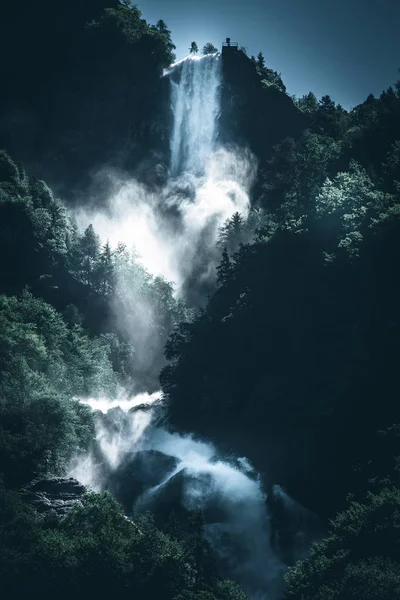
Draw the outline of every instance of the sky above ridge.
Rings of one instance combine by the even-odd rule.
[[[327,94],[348,109],[364,101],[370,93],[378,95],[399,78],[400,56],[400,0],[173,0],[136,0],[147,22],[153,23],[162,18],[171,30],[178,60],[187,55],[191,41],[196,41],[200,48],[209,41],[219,48],[223,40],[229,36],[247,49],[249,55],[263,51],[267,66],[281,73],[289,94],[300,96],[311,90],[319,97]]]

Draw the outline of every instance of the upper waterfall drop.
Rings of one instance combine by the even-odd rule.
[[[221,62],[219,54],[215,54],[202,57],[189,57],[171,66],[168,71],[172,87],[171,96],[174,124],[171,139],[171,173],[174,177],[185,171],[200,177],[204,172],[207,162],[214,149],[218,131],[217,125],[220,112]]]

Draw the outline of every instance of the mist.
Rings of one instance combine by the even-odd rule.
[[[174,284],[176,296],[185,296],[185,284],[195,270],[199,289],[203,280],[215,280],[215,268],[221,258],[216,246],[219,228],[237,211],[246,219],[250,206],[250,193],[257,171],[257,161],[248,148],[223,147],[218,144],[218,120],[220,111],[221,62],[218,54],[200,58],[190,57],[171,66],[163,75],[170,79],[173,120],[170,143],[170,162],[167,183],[161,186],[147,186],[133,177],[108,169],[101,170],[98,176],[110,192],[102,210],[79,209],[75,214],[79,229],[85,229],[91,222],[104,243],[108,240],[113,249],[121,242],[135,251],[138,260],[150,274],[161,276]],[[153,165],[154,170],[162,169],[162,165]]]
[[[116,249],[122,242],[135,256],[138,264],[151,276],[173,284],[174,297],[198,306],[205,303],[207,285],[214,285],[221,251],[217,244],[220,227],[236,212],[246,219],[249,213],[251,189],[257,172],[257,161],[247,148],[221,147],[218,142],[218,119],[220,111],[221,66],[219,55],[214,55],[196,59],[191,57],[172,66],[163,74],[170,79],[173,120],[170,143],[170,162],[168,179],[164,185],[149,186],[135,178],[105,168],[102,174],[111,193],[101,210],[80,209],[75,215],[79,228],[83,231],[91,222],[103,241]],[[258,475],[245,457],[222,457],[212,443],[169,431],[165,419],[166,410],[160,391],[133,395],[125,392],[111,402],[106,398],[87,398],[80,400],[96,411],[96,437],[89,453],[74,460],[69,474],[97,491],[109,490],[122,502],[127,513],[134,515],[150,508],[155,514],[165,507],[179,506],[186,511],[201,510],[205,516],[205,533],[225,575],[237,580],[254,600],[272,600],[282,595],[282,573],[286,567],[278,556],[271,542],[270,517],[267,500]],[[117,286],[119,301],[114,303],[114,317],[134,342],[140,368],[147,370],[161,341],[156,339],[153,323],[155,312],[140,292],[127,291],[121,276]]]
[[[130,512],[135,515],[147,510],[155,512],[167,505],[167,512],[180,505],[189,512],[201,510],[205,518],[205,534],[220,562],[220,566],[224,574],[237,580],[253,598],[263,599],[279,597],[282,591],[282,574],[286,567],[274,553],[270,543],[270,519],[267,508],[266,497],[257,474],[245,458],[222,459],[213,444],[197,440],[192,436],[169,432],[160,422],[162,407],[159,393],[151,396],[140,395],[123,404],[125,411],[111,403],[109,408],[102,400],[89,399],[84,401],[96,410],[96,440],[92,452],[75,463],[69,474],[98,492],[111,489],[119,500],[126,498],[126,491],[131,485],[122,478],[113,489],[113,473],[126,473],[130,471],[136,485],[141,485],[146,475],[132,467],[138,458],[145,462],[153,461],[153,471],[158,471],[158,481],[140,494],[131,496],[132,507]],[[147,405],[139,404],[143,399]],[[158,460],[154,466],[154,456]]]
[[[210,263],[215,268],[219,261],[220,255],[216,248],[219,228],[237,211],[246,217],[250,207],[249,193],[255,177],[257,166],[255,159],[248,150],[218,148],[208,157],[203,175],[197,175],[189,171],[169,179],[167,186],[155,190],[132,178],[123,179],[120,173],[107,171],[102,174],[112,186],[112,193],[107,199],[105,208],[101,211],[82,208],[75,212],[75,216],[79,229],[84,230],[91,223],[104,243],[109,242],[113,249],[122,243],[135,252],[138,261],[150,274],[163,277],[174,284],[177,297],[184,295],[185,282],[197,264],[204,264],[204,272],[201,277],[205,279],[215,277],[210,274]]]

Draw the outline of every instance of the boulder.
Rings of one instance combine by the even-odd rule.
[[[112,494],[123,506],[127,514],[131,514],[135,503],[144,492],[162,483],[167,478],[169,473],[173,472],[179,462],[176,458],[155,450],[149,450],[128,453],[123,461],[116,470],[110,473],[105,484],[104,488],[112,493]]]
[[[35,479],[21,490],[21,495],[22,499],[34,508],[34,509],[45,517],[51,519],[63,518],[80,499],[87,489],[75,479],[71,478],[65,478],[57,477],[47,479]]]
[[[307,557],[311,543],[323,537],[324,531],[318,517],[313,513],[305,508],[295,500],[287,495],[280,485],[274,485],[269,487],[266,502],[270,517],[270,542],[272,547],[282,561],[289,566],[293,565],[297,560],[301,560]]]
[[[134,508],[138,511],[150,510],[154,516],[158,526],[163,527],[168,521],[172,512],[178,520],[185,521],[189,514],[200,509],[205,523],[210,524],[224,522],[227,517],[223,498],[215,488],[212,476],[208,473],[202,473],[194,474],[185,467],[175,473],[171,473],[171,477],[164,480],[162,484],[144,492]]]

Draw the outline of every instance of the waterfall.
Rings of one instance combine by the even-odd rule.
[[[187,510],[202,509],[206,515],[206,534],[227,575],[238,580],[253,600],[274,600],[282,595],[282,564],[271,544],[270,522],[265,495],[258,477],[245,458],[221,457],[212,444],[198,441],[189,436],[172,434],[166,429],[160,416],[165,409],[159,393],[134,397],[124,394],[116,401],[102,398],[81,399],[96,411],[96,441],[90,455],[78,459],[71,467],[70,474],[99,492],[108,488],[129,512],[150,508],[156,512],[165,502],[169,511],[174,502]],[[134,179],[123,181],[111,199],[108,213],[87,213],[81,221],[82,229],[91,222],[104,241],[134,243],[144,265],[153,274],[161,274],[174,282],[177,295],[185,298],[183,291],[188,282],[212,279],[221,256],[216,246],[219,227],[237,211],[246,217],[249,206],[249,192],[258,166],[251,152],[218,147],[218,121],[220,110],[221,59],[217,54],[200,58],[190,57],[171,66],[165,74],[171,81],[171,102],[174,119],[170,143],[170,177],[162,189],[150,191]],[[136,309],[114,315],[125,332],[129,332],[140,355],[139,364],[150,364],[155,342],[151,316],[144,306],[137,312],[141,299],[127,297],[127,304],[134,302]]]
[[[170,85],[173,122],[170,132],[169,178],[161,187],[148,187],[131,177],[124,179],[108,167],[105,174],[108,186],[116,190],[110,196],[108,209],[100,211],[82,210],[76,216],[82,231],[91,223],[104,242],[108,241],[114,249],[120,241],[130,249],[133,243],[138,256],[144,267],[153,275],[161,275],[174,284],[178,295],[195,304],[200,304],[210,293],[209,284],[214,282],[216,267],[220,260],[220,253],[216,246],[219,229],[236,211],[246,218],[250,205],[249,194],[257,169],[257,161],[248,149],[225,148],[218,144],[218,126],[222,69],[220,55],[210,55],[199,58],[189,57],[171,66],[164,74]],[[135,329],[142,329],[141,324],[135,323]],[[194,284],[198,287],[194,290],[188,288]]]
[[[217,122],[220,110],[221,60],[218,55],[210,55],[199,58],[191,57],[172,66],[168,71],[171,76],[172,98],[172,108],[174,116],[174,124],[171,142],[171,175],[176,175],[184,171],[199,175],[203,174],[207,163],[214,149],[217,133]],[[174,76],[178,72],[178,82]]]
[[[136,514],[151,509],[156,515],[160,507],[166,506],[168,514],[179,505],[188,511],[201,510],[205,517],[205,534],[221,564],[225,574],[239,581],[252,600],[273,600],[281,596],[283,588],[283,575],[285,568],[273,551],[270,541],[270,524],[265,495],[258,477],[246,459],[221,459],[215,447],[210,443],[196,441],[193,437],[169,433],[158,418],[163,408],[158,394],[145,397],[141,395],[130,400],[131,405],[138,405],[125,412],[120,408],[108,410],[103,399],[91,399],[84,402],[103,413],[96,418],[96,452],[84,461],[79,461],[70,474],[100,492],[108,488],[124,505],[127,511]],[[121,401],[122,406],[127,406],[127,402]],[[140,467],[144,462],[146,469]],[[143,492],[136,491],[144,488]]]

